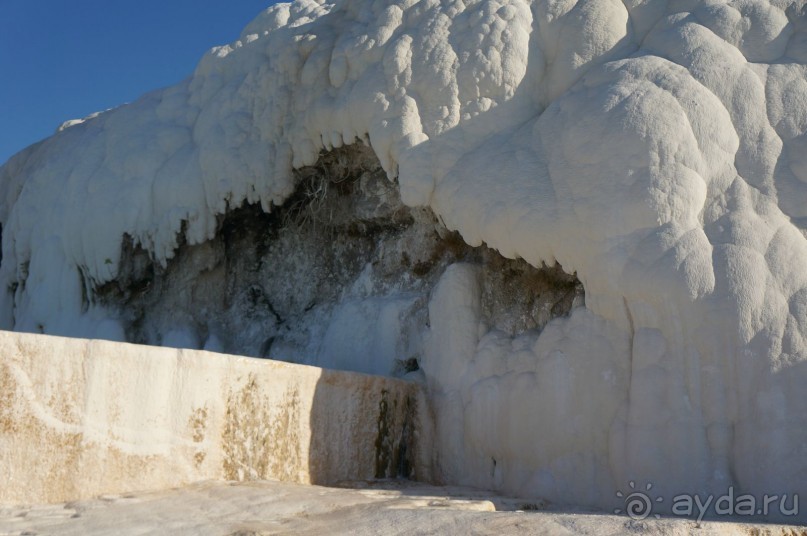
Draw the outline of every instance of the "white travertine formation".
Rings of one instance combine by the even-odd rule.
[[[66,501],[147,489],[165,489],[207,479],[230,480],[278,479],[291,482],[333,484],[342,480],[397,476],[403,466],[409,475],[429,480],[430,425],[421,387],[412,382],[250,358],[216,355],[207,352],[0,332],[0,503],[34,503]]]
[[[723,492],[730,486],[754,493],[807,493],[807,199],[807,13],[804,0],[385,0],[300,1],[268,8],[245,29],[239,41],[208,53],[189,80],[69,128],[13,157],[0,171],[3,255],[0,273],[0,327],[88,337],[121,338],[122,330],[92,298],[92,288],[115,277],[124,233],[164,262],[172,256],[184,220],[189,244],[212,239],[217,215],[248,200],[272,208],[294,192],[292,168],[314,163],[320,151],[361,140],[370,145],[409,206],[426,205],[471,245],[483,244],[536,265],[557,261],[586,285],[586,305],[540,332],[511,337],[487,328],[481,317],[474,268],[458,264],[446,273],[431,300],[429,347],[422,364],[436,405],[438,465],[444,480],[582,504],[611,505],[614,490],[633,479],[653,482],[660,494]]]
[[[498,496],[485,491],[453,487],[437,487],[406,481],[383,481],[369,486],[363,482],[354,483],[359,489],[310,486],[274,481],[235,483],[207,481],[178,489],[105,496],[91,500],[71,501],[65,504],[0,506],[0,532],[13,535],[34,534],[56,534],[60,536],[89,536],[161,534],[212,536],[243,534],[277,534],[374,536],[380,534],[399,536],[411,534],[475,534],[481,536],[536,534],[548,536],[570,536],[616,534],[681,536],[746,536],[750,534],[792,534],[804,530],[804,526],[760,524],[720,521],[715,522],[651,517],[639,522],[626,516],[581,512],[566,513],[546,508],[545,503]]]

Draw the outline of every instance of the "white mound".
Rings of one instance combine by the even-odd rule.
[[[272,7],[256,18],[233,45],[212,49],[187,81],[68,128],[12,158],[0,171],[0,220],[3,232],[0,303],[0,327],[88,337],[122,338],[123,330],[109,311],[93,300],[93,289],[117,276],[124,234],[165,263],[173,254],[182,225],[190,245],[214,238],[218,215],[247,201],[271,209],[294,193],[293,168],[315,163],[321,151],[362,140],[370,145],[408,206],[427,206],[471,245],[483,244],[536,265],[558,262],[586,286],[585,304],[540,331],[511,336],[489,328],[481,314],[478,275],[473,266],[459,264],[448,268],[432,295],[422,365],[433,397],[438,429],[436,460],[445,481],[610,508],[616,491],[632,480],[652,482],[659,495],[725,493],[730,486],[751,494],[807,493],[807,109],[807,15],[804,0],[662,0],[302,1]]]

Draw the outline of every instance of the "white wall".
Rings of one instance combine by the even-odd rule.
[[[409,453],[417,456],[415,477],[428,478],[428,448],[418,449],[413,441],[429,438],[420,418],[427,414],[420,386],[404,381],[206,352],[148,347],[102,341],[0,332],[0,496],[0,502],[54,502],[143,489],[167,488],[205,479],[243,479],[271,478],[304,483],[332,483],[340,480],[369,478],[398,467],[396,455],[405,421],[410,433]]]

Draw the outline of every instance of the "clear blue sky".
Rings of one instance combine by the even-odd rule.
[[[21,149],[53,133],[61,122],[132,101],[150,90],[176,83],[192,73],[199,59],[210,47],[235,41],[244,26],[265,8],[277,2],[269,0],[127,0],[0,0],[0,165]]]

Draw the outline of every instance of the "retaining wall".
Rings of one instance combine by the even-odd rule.
[[[430,423],[424,395],[418,384],[394,379],[200,351],[170,349],[100,341],[0,332],[0,503],[57,502],[113,493],[174,487],[205,479],[277,479],[302,483],[333,484],[340,481],[402,475],[422,480],[430,480]]]

